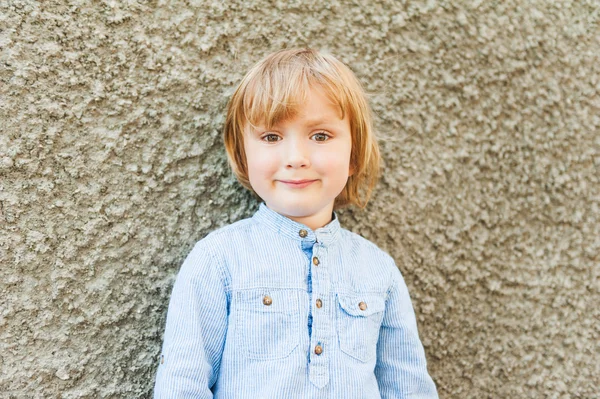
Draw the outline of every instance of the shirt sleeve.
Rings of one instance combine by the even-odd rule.
[[[418,335],[417,325],[414,312],[406,284],[399,270],[394,266],[393,281],[386,304],[386,308],[381,327],[377,347],[377,360],[375,371],[382,399],[392,398],[397,399],[402,398],[437,399],[438,397],[435,384],[428,373],[424,349]]]
[[[228,300],[227,287],[224,270],[203,245],[197,243],[184,262],[176,279],[169,304],[163,344],[154,390],[154,399],[179,398],[213,398],[211,389],[217,380],[227,327],[227,306]]]

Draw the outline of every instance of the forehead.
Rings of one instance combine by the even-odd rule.
[[[323,89],[317,87],[315,88],[311,88],[307,93],[303,103],[296,106],[290,118],[301,119],[310,124],[317,124],[319,121],[324,122],[335,122],[343,120],[346,116],[340,104],[339,104],[326,93]]]
[[[332,93],[325,88],[319,85],[309,85],[306,87],[297,87],[295,91],[288,91],[284,98],[279,99],[269,96],[268,101],[263,98],[256,98],[252,100],[253,106],[245,112],[246,125],[270,128],[281,123],[292,120],[301,120],[307,125],[314,125],[326,123],[333,123],[341,121],[348,117],[340,100]]]

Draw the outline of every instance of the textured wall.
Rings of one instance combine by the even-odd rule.
[[[310,46],[326,49],[350,65],[371,93],[385,164],[385,174],[366,212],[351,210],[340,212],[342,224],[376,242],[397,260],[411,290],[431,371],[443,398],[591,398],[600,396],[600,183],[600,1],[307,1],[60,1],[0,0],[0,397],[5,398],[147,398],[151,394],[170,289],[179,266],[195,242],[214,229],[252,214],[258,204],[236,183],[228,169],[220,136],[226,100],[247,68],[264,55],[281,47]]]

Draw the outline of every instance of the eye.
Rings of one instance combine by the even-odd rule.
[[[323,142],[328,140],[332,137],[330,135],[324,132],[319,132],[315,134],[311,137],[316,141],[317,141]]]
[[[265,141],[270,143],[279,141],[281,139],[280,136],[279,136],[275,134],[267,134],[262,137],[261,136],[261,140]]]

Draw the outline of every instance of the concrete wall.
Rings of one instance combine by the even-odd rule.
[[[264,55],[282,47],[311,46],[330,51],[351,66],[371,94],[386,170],[367,211],[341,211],[342,225],[376,242],[397,260],[411,291],[432,374],[443,398],[591,398],[600,396],[600,184],[600,1],[308,1],[60,1],[0,0],[0,398],[148,398],[151,393],[170,291],[178,267],[195,242],[216,228],[252,214],[258,203],[239,186],[228,169],[220,135],[226,101],[247,68]]]

